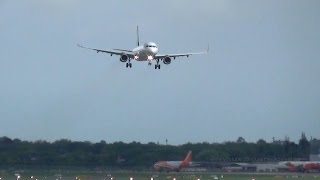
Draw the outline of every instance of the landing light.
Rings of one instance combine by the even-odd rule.
[[[136,54],[134,57],[135,60],[139,58],[138,54],[137,56]]]
[[[153,60],[153,56],[150,55],[146,58],[148,58],[148,60]]]

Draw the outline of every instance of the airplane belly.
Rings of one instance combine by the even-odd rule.
[[[135,60],[140,61],[147,61],[148,60],[148,56],[151,54],[147,51],[139,51],[138,54],[139,58]]]
[[[138,59],[136,60],[139,61],[147,61],[147,55],[142,55],[140,54]]]

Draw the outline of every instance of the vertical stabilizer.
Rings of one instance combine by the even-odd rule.
[[[189,151],[184,161],[187,162],[192,162],[192,151]]]
[[[137,25],[137,46],[140,46],[139,39],[139,29]]]

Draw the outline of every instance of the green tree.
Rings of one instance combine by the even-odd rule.
[[[245,143],[246,142],[244,138],[242,137],[238,137],[237,141],[235,142],[240,143]]]

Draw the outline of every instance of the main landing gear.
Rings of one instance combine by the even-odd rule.
[[[155,64],[155,69],[160,69],[161,67],[159,63],[159,59],[157,59],[157,64]]]
[[[126,68],[129,68],[127,67],[132,68],[132,64],[133,63],[129,62],[127,63],[126,64]]]
[[[160,69],[161,68],[160,64],[156,64],[155,67],[155,69]]]

